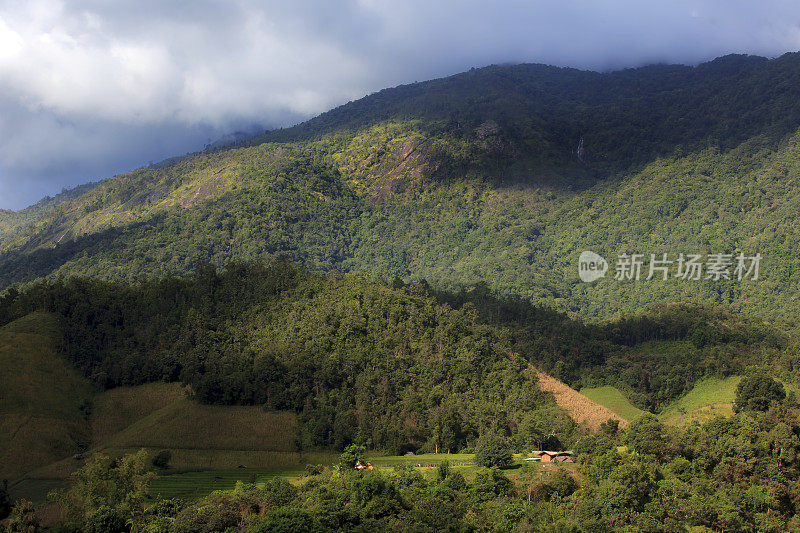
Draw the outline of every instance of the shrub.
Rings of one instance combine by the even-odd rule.
[[[486,434],[480,438],[476,446],[475,459],[476,463],[480,466],[489,467],[503,467],[510,466],[513,462],[513,454],[508,439],[496,434]]]
[[[155,455],[152,460],[153,467],[162,468],[167,468],[168,464],[171,459],[171,452],[167,450],[162,450]]]
[[[340,456],[339,466],[343,469],[348,470],[354,468],[358,461],[364,461],[365,459],[366,448],[361,445],[352,444],[347,446]]]
[[[107,505],[102,505],[88,514],[84,528],[87,533],[122,533],[127,531],[125,518],[123,518],[118,510]]]
[[[281,508],[268,513],[263,520],[254,527],[250,529],[250,533],[293,533],[301,531],[311,532],[319,529],[318,525],[310,513],[304,509],[290,508]]]
[[[451,474],[452,470],[451,466],[449,461],[446,460],[442,462],[437,466],[437,477],[439,481],[443,481]]]
[[[786,394],[783,384],[766,375],[757,375],[755,376],[745,377],[738,385],[736,390],[735,409],[737,412],[745,409],[761,411],[766,411],[773,402],[781,402],[786,398]]]
[[[277,478],[271,478],[265,482],[263,492],[266,502],[270,507],[275,508],[286,506],[294,500],[298,493],[298,489],[285,479]]]
[[[324,469],[323,464],[307,464],[305,467],[305,476],[312,477],[323,473]]]
[[[20,532],[31,533],[40,531],[40,522],[33,503],[20,498],[14,506],[6,529],[9,533],[14,532]]]

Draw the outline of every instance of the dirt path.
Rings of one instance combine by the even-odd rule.
[[[552,393],[557,404],[568,411],[570,415],[577,423],[586,425],[593,431],[598,431],[601,424],[609,419],[616,419],[620,421],[620,427],[625,428],[628,424],[628,420],[622,418],[609,409],[594,402],[584,395],[576,391],[560,381],[547,374],[537,370],[538,386],[543,392]]]

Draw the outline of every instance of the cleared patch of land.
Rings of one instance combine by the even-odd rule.
[[[33,313],[27,316],[0,328],[0,451],[0,478],[8,478],[12,484],[34,469],[77,453],[90,443],[89,424],[80,407],[92,396],[90,384],[56,351],[59,334],[57,318],[47,313]]]
[[[91,420],[93,435],[93,449],[115,455],[146,448],[154,454],[163,449],[169,450],[172,454],[171,464],[177,468],[235,468],[240,465],[267,468],[280,464],[298,465],[300,460],[296,445],[297,427],[296,416],[290,412],[271,412],[257,406],[224,406],[202,405],[187,397],[186,390],[178,383],[153,383],[132,387],[120,387],[96,395]]]
[[[127,428],[136,422],[167,406],[184,399],[186,394],[182,386],[176,383],[151,383],[134,387],[121,387],[109,390],[96,395],[94,399],[91,419],[92,437],[94,443],[101,443],[117,433]]]
[[[741,376],[732,376],[722,379],[710,378],[697,383],[692,390],[665,409],[659,416],[663,422],[674,426],[685,427],[695,421],[704,422],[716,416],[729,416],[733,414],[733,405],[737,385],[742,380]]]
[[[625,428],[630,421],[604,406],[599,404],[560,381],[545,373],[538,371],[538,387],[544,392],[553,394],[554,399],[558,405],[568,411],[570,415],[577,423],[586,425],[591,431],[597,431],[602,423],[610,419],[620,420],[620,427]]]
[[[591,400],[611,410],[625,420],[632,421],[639,417],[647,414],[647,412],[636,407],[616,388],[612,386],[601,386],[603,387],[584,388],[579,392]]]
[[[152,383],[139,386],[117,388],[94,395],[91,415],[87,421],[75,406],[73,416],[80,423],[82,446],[90,448],[86,456],[96,452],[118,457],[145,448],[152,457],[162,450],[169,450],[172,456],[167,474],[183,471],[242,471],[246,482],[254,470],[264,473],[302,470],[306,464],[332,463],[331,454],[298,453],[296,444],[297,430],[296,415],[290,412],[271,412],[257,406],[220,406],[202,405],[189,398],[181,384]],[[19,472],[13,492],[14,497],[26,497],[43,504],[47,492],[65,484],[71,473],[82,466],[86,460],[72,458],[79,449],[75,444],[69,443],[68,453],[51,453],[43,456]],[[57,395],[58,388],[47,392],[52,396],[51,408],[60,403],[62,408],[75,403],[73,396],[80,388],[69,380]],[[46,430],[52,430],[51,440],[66,433],[63,425],[43,422],[34,442],[49,442]],[[74,375],[86,389],[85,398],[91,398],[91,390],[64,361],[64,368],[58,375]],[[9,457],[24,457],[27,452],[22,443],[7,452]],[[22,357],[30,364],[41,366],[41,362],[29,352]],[[15,419],[3,416],[3,424]],[[216,483],[210,480],[202,491]],[[13,378],[16,383],[23,383],[21,379]]]
[[[181,398],[151,413],[118,432],[96,443],[97,448],[153,448],[195,450],[225,450],[283,452],[294,451],[296,447],[297,423],[293,412],[271,412],[256,406],[228,406],[202,405],[188,398]]]

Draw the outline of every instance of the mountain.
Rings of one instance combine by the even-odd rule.
[[[68,189],[64,189],[54,197],[47,196],[35,204],[19,211],[7,210],[0,209],[0,244],[14,236],[15,233],[23,228],[28,224],[42,217],[50,214],[54,211],[61,205],[69,201],[77,198],[89,192],[97,183],[89,183]]]
[[[326,271],[354,271],[410,281],[425,279],[435,287],[455,290],[484,282],[492,290],[593,319],[603,319],[665,301],[698,300],[725,304],[792,329],[799,316],[798,232],[800,108],[800,53],[773,59],[730,55],[695,67],[658,65],[605,74],[537,65],[495,65],[446,78],[387,89],[322,114],[306,123],[105,180],[92,190],[42,214],[1,244],[0,287],[65,275],[85,275],[118,282],[190,272],[200,260],[219,266],[282,254],[309,267]],[[591,285],[580,282],[577,273],[578,255],[590,249],[613,261],[620,253],[662,254],[762,254],[761,274],[758,281],[715,280],[617,281],[610,276]]]

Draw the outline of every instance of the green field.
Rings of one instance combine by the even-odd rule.
[[[733,405],[737,384],[742,380],[741,376],[732,376],[722,379],[710,378],[697,383],[694,388],[681,398],[666,408],[659,416],[662,421],[668,424],[682,427],[690,425],[693,421],[703,422],[717,416],[730,416],[733,412]]]
[[[151,496],[161,496],[167,498],[195,499],[216,491],[233,489],[237,481],[260,484],[273,477],[281,477],[294,482],[301,482],[304,478],[304,465],[309,464],[322,464],[329,467],[338,462],[338,455],[330,453],[303,454],[301,466],[296,464],[264,468],[213,469],[197,471],[178,471],[161,474],[152,481],[150,489]],[[436,467],[444,461],[450,461],[452,469],[460,472],[467,480],[471,479],[480,468],[474,464],[474,454],[423,454],[411,456],[370,456],[366,459],[380,472],[389,473],[397,466],[409,465],[417,468],[427,480],[435,479]],[[540,469],[543,475],[560,468],[574,469],[574,464],[546,464],[534,463],[529,466]],[[517,478],[522,456],[517,454],[515,465],[505,472],[512,480]]]
[[[630,422],[643,415],[648,413],[636,407],[617,389],[611,386],[603,386],[601,387],[584,388],[579,391],[591,400],[609,409],[622,418]]]
[[[183,400],[187,395],[179,383],[164,383],[160,382],[146,384],[134,387],[120,387],[109,390],[96,395],[93,401],[93,407],[91,421],[93,444],[101,443],[150,415],[176,402]]]
[[[273,469],[229,469],[187,472],[159,476],[152,481],[149,492],[153,496],[161,496],[165,498],[179,498],[189,500],[204,496],[214,491],[233,489],[237,481],[260,484],[270,478],[279,476],[291,479],[298,479],[303,475],[304,469],[295,467],[290,469],[277,470]]]

